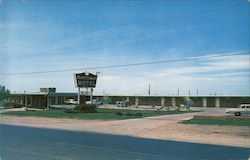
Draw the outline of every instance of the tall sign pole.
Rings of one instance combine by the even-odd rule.
[[[80,104],[80,87],[78,87],[78,104]]]
[[[93,103],[93,88],[90,88],[90,101],[92,105]]]
[[[88,96],[88,87],[86,87],[86,96]]]

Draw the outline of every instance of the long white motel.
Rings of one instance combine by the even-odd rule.
[[[116,104],[117,101],[121,101],[126,100],[130,102],[135,105],[143,105],[166,106],[178,106],[185,103],[184,98],[189,97],[193,102],[193,107],[235,107],[241,104],[246,103],[250,103],[250,95],[163,95],[159,96],[145,95],[93,95],[93,99],[103,100],[108,98],[111,100],[109,104]],[[25,92],[21,93],[13,93],[9,100],[9,101],[21,104],[26,107],[41,108],[48,108],[52,105],[66,105],[67,99],[73,99],[77,100],[78,96],[78,93],[69,93],[63,92],[65,93],[56,92],[56,88],[40,88],[40,91],[36,92],[29,93]],[[82,94],[80,94],[81,103],[83,103],[90,100],[90,95]]]

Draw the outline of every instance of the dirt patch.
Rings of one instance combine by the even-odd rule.
[[[250,134],[250,129],[249,127],[227,126],[222,126],[200,125],[190,125],[186,124],[172,123],[173,124],[168,124],[154,129],[152,130],[148,130],[144,132],[137,133],[143,137],[152,138],[156,137],[156,138],[169,140],[184,141],[200,143],[214,144],[223,145],[245,147],[250,147],[250,140],[249,142]]]

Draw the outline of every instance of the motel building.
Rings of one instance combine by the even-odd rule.
[[[187,104],[184,100],[185,97],[189,97],[193,102],[193,107],[235,107],[243,103],[250,103],[250,95],[190,95],[186,96],[180,95],[162,96],[140,95],[93,95],[93,99],[103,100],[108,98],[111,99],[110,104],[116,104],[116,101],[121,101],[126,100],[136,105],[163,106],[179,106],[182,104]],[[77,100],[78,96],[78,93],[60,93],[56,92],[56,88],[40,88],[40,92],[26,93],[27,92],[21,93],[13,93],[9,101],[21,104],[25,107],[40,108],[49,108],[53,105],[67,105],[66,100],[71,99]],[[90,100],[90,95],[80,95],[80,102],[83,103]]]

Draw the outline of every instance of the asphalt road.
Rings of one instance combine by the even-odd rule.
[[[191,159],[194,160],[227,160],[239,160],[243,159],[247,160],[249,156],[249,149],[244,148],[228,147],[212,145],[179,142],[160,140],[156,140],[137,138],[125,136],[118,136],[94,133],[86,132],[77,132],[49,129],[45,129],[25,127],[6,125],[0,125],[0,160],[182,160],[180,159],[187,160]]]

